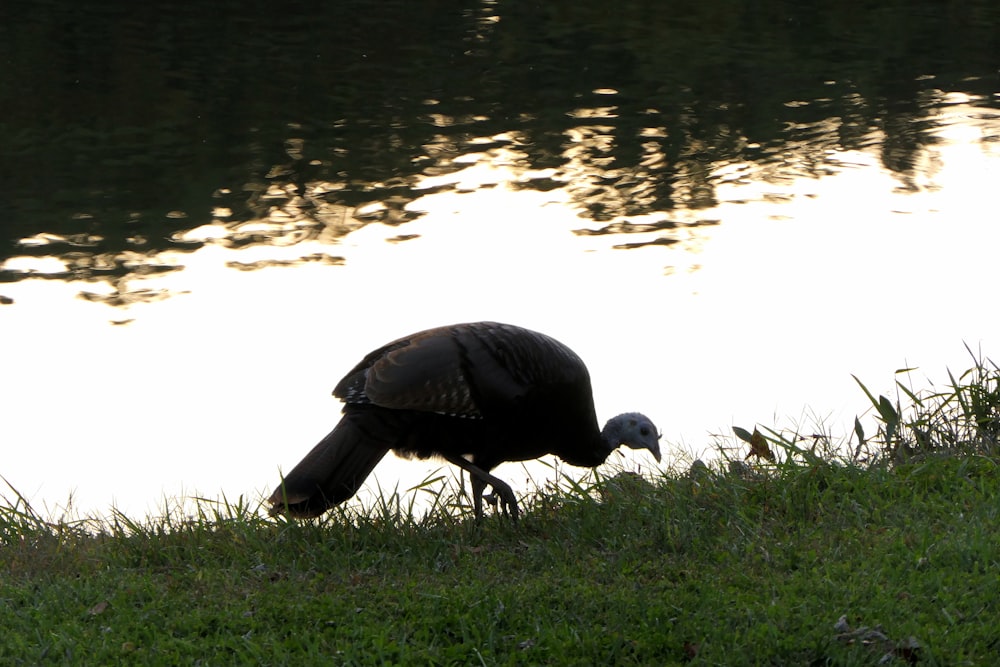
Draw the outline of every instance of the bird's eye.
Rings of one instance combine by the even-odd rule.
[[[640,434],[643,436],[648,436],[650,432],[649,428],[644,426],[640,428]]]

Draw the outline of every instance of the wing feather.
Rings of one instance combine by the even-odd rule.
[[[581,359],[568,348],[552,338],[523,328],[490,322],[479,322],[435,328],[396,340],[370,353],[338,385],[333,394],[349,403],[370,403],[386,408],[424,411],[480,418],[484,412],[516,404],[532,392],[550,385],[585,382],[589,391],[589,375]]]

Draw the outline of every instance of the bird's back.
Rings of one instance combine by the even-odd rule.
[[[536,389],[552,386],[579,385],[590,389],[589,375],[583,361],[565,345],[543,334],[512,325],[490,322],[474,322],[440,327],[423,331],[391,342],[370,353],[339,382],[333,393],[347,403],[368,403],[387,408],[417,410],[473,417],[481,416],[492,409],[506,409]]]
[[[597,429],[589,376],[584,362],[569,348],[547,335],[511,325],[491,322],[475,322],[429,329],[391,342],[370,353],[340,381],[333,393],[351,407],[375,406],[391,412],[386,419],[407,418],[411,424],[397,450],[422,456],[444,453],[469,456],[488,468],[504,460],[523,460],[552,452],[564,457],[565,449],[586,448]]]

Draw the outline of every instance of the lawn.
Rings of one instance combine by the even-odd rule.
[[[257,501],[201,502],[195,516],[52,521],[38,515],[12,488],[0,505],[0,664],[456,664],[634,664],[751,665],[1000,664],[1000,551],[997,434],[1000,429],[1000,375],[994,365],[979,362],[941,390],[916,391],[901,382],[897,398],[870,395],[878,432],[866,435],[859,424],[850,441],[839,444],[777,428],[736,429],[718,460],[644,476],[603,467],[579,482],[565,480],[523,498],[525,512],[517,523],[493,514],[477,525],[455,484],[444,484],[433,507],[416,514],[404,493],[365,509],[349,504],[316,521],[300,523],[267,517]]]

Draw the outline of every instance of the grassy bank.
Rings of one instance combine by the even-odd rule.
[[[892,664],[994,664],[1000,661],[1000,537],[997,530],[1000,490],[995,432],[1000,394],[996,369],[980,363],[940,391],[917,392],[902,385],[897,398],[871,396],[878,432],[855,431],[851,442],[833,448],[824,439],[769,429],[742,430],[722,449],[734,460],[646,477],[612,471],[540,491],[526,500],[527,511],[518,525],[491,516],[479,527],[446,500],[417,518],[390,501],[369,511],[335,511],[322,522],[297,524],[263,517],[256,503],[201,503],[199,517],[48,523],[16,496],[0,509],[0,663],[7,664],[508,664]]]

